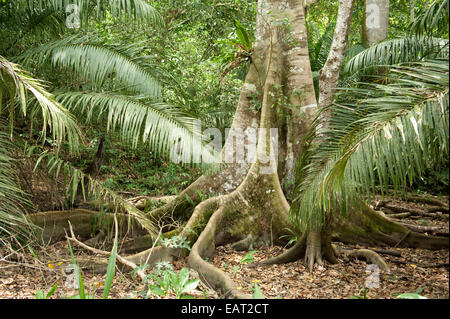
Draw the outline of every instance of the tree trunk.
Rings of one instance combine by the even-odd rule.
[[[342,67],[345,55],[345,51],[348,43],[348,36],[350,31],[353,9],[355,0],[340,0],[339,3],[337,20],[333,40],[327,60],[324,66],[320,72],[319,91],[319,108],[322,110],[327,108],[334,102],[335,90],[338,84],[340,71]],[[321,126],[326,127],[331,115],[331,110],[327,110],[321,114]]]

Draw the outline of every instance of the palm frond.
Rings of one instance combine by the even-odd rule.
[[[36,10],[51,10],[64,12],[69,5],[73,5],[77,6],[81,16],[88,17],[91,13],[95,13],[97,18],[103,18],[109,13],[113,18],[117,18],[125,22],[136,23],[143,23],[163,26],[164,22],[161,16],[156,9],[147,2],[143,0],[18,0],[11,4],[12,8],[15,9],[29,8]]]
[[[125,85],[125,89],[156,98],[160,96],[161,92],[161,88],[159,83],[147,66],[142,63],[141,59],[133,57],[129,54],[137,49],[131,50],[130,46],[123,47],[108,45],[97,40],[86,37],[71,36],[64,39],[52,42],[29,50],[22,55],[19,59],[25,62],[36,60],[39,65],[45,64],[45,61],[51,59],[53,66],[57,67],[70,68],[83,77],[86,81],[90,81],[94,89],[101,89],[104,83],[109,79],[113,78]]]
[[[334,31],[335,27],[335,23],[329,23],[327,27],[323,33],[315,42],[312,41],[312,37],[308,37],[310,40],[308,45],[311,64],[312,71],[319,71],[324,65],[326,61],[332,44]]]
[[[343,71],[351,74],[373,66],[392,65],[401,63],[422,61],[424,59],[442,58],[449,57],[448,40],[430,37],[417,37],[413,36],[389,40],[381,42],[370,47],[351,58],[345,65]]]
[[[411,26],[412,33],[419,36],[429,35],[433,35],[435,32],[439,35],[444,34],[448,35],[449,21],[449,4],[448,0],[435,0],[421,13],[418,16],[412,23]]]
[[[300,217],[303,226],[307,225],[315,227],[321,224],[324,220],[326,213],[336,211],[346,212],[348,208],[369,199],[380,186],[385,191],[393,185],[395,189],[410,185],[428,168],[434,165],[442,165],[449,155],[448,96],[448,59],[395,66],[391,68],[387,84],[363,84],[358,88],[341,90],[339,99],[346,103],[336,103],[330,125],[330,132],[310,157],[312,161],[308,164],[299,166],[299,171],[304,177],[299,186],[292,212],[294,217]]]
[[[42,134],[45,139],[47,133],[47,129],[50,128],[54,140],[59,146],[63,141],[68,140],[71,150],[75,151],[78,149],[81,133],[76,123],[74,118],[67,109],[55,100],[53,95],[45,90],[42,81],[32,77],[18,65],[10,62],[0,55],[0,99],[5,93],[9,95],[9,102],[10,132],[12,137],[16,103],[20,104],[23,115],[27,115],[28,105],[27,93],[31,93],[36,101],[36,108],[31,113],[33,118],[38,114],[37,109],[42,119]],[[0,107],[0,114],[2,110]]]
[[[147,99],[116,94],[75,92],[66,92],[58,96],[59,100],[75,113],[82,114],[86,121],[104,120],[108,130],[119,130],[123,139],[135,147],[143,143],[148,145],[156,154],[169,155],[176,147],[182,158],[182,163],[192,163],[195,155],[201,153],[205,163],[214,163],[213,153],[209,151],[196,126],[196,120],[188,116],[178,108],[162,103],[151,103]],[[178,140],[183,141],[178,144]]]
[[[152,23],[159,26],[164,25],[164,21],[162,17],[154,7],[153,7],[147,2],[143,0],[111,0],[103,2],[103,6],[109,9],[113,17],[119,18],[125,21],[139,21],[147,23]],[[97,13],[101,13],[100,9]],[[100,8],[101,6],[97,7]]]
[[[10,141],[7,133],[3,132],[1,128],[6,128],[5,123],[0,123],[0,212],[0,241],[6,241],[10,242],[19,241],[23,241],[29,239],[37,228],[34,227],[27,218],[26,212],[32,208],[29,196],[21,190],[16,174],[17,170],[14,159],[10,155],[14,147]]]

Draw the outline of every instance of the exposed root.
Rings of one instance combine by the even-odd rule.
[[[306,241],[304,236],[302,239],[297,240],[294,246],[290,248],[285,252],[275,257],[259,262],[257,262],[247,265],[247,267],[255,267],[260,265],[264,265],[281,264],[292,262],[304,257],[306,249]]]
[[[213,214],[205,228],[192,248],[188,261],[190,266],[198,272],[200,278],[205,284],[214,289],[222,292],[226,298],[241,299],[249,299],[251,296],[241,293],[230,278],[221,270],[208,263],[203,259],[212,257],[215,249],[214,239],[217,227],[220,223],[224,216],[225,207],[223,203]]]
[[[137,208],[142,210],[142,209],[146,208],[149,202],[158,202],[167,204],[168,203],[173,200],[176,196],[164,196],[156,197],[140,196],[139,196],[127,199],[127,203],[128,202]]]
[[[55,242],[64,239],[66,234],[66,230],[68,230],[68,220],[73,224],[78,235],[83,238],[90,238],[92,231],[95,218],[101,215],[99,212],[83,209],[72,209],[74,210],[56,211],[43,212],[27,215],[33,223],[43,229],[41,236],[44,242]],[[112,219],[113,215],[104,215]]]
[[[68,230],[68,221],[72,224],[78,237],[84,239],[90,239],[94,235],[96,231],[103,231],[105,234],[108,230],[106,225],[112,225],[114,214],[111,213],[101,212],[78,208],[69,210],[41,212],[28,215],[29,219],[36,225],[42,228],[41,236],[44,243],[53,243],[64,239]],[[139,234],[144,233],[144,230],[139,226],[137,222],[133,222],[132,216],[125,214],[116,214],[120,225],[128,225],[126,231],[130,231],[135,234]]]
[[[215,210],[220,197],[213,197],[202,202],[196,206],[189,220],[182,230],[178,229],[171,232],[169,236],[177,235],[184,238],[190,243],[194,243],[198,236],[198,235],[203,229],[212,214]],[[158,262],[165,261],[172,261],[188,254],[188,250],[184,248],[172,248],[160,246],[154,247],[155,240],[147,237],[141,238],[145,245],[149,245],[152,240],[152,247],[129,257],[128,255],[127,259],[138,264],[154,265]]]
[[[448,229],[445,229],[441,227],[425,226],[418,225],[400,222],[398,222],[398,223],[415,232],[422,233],[430,233],[437,236],[443,236],[448,237],[449,233]]]
[[[361,257],[365,259],[369,262],[378,266],[381,270],[385,272],[389,272],[389,268],[385,261],[384,260],[379,254],[372,250],[366,249],[355,249],[357,250],[352,250],[344,253],[346,253],[349,257],[357,258]]]
[[[218,290],[227,298],[246,299],[252,297],[239,291],[231,279],[221,270],[208,263],[204,260],[213,256],[216,244],[223,243],[235,239],[233,233],[236,228],[240,236],[247,233],[247,236],[238,241],[238,248],[244,248],[254,242],[256,238],[270,234],[274,237],[278,238],[281,229],[287,226],[284,222],[287,212],[286,207],[278,202],[278,194],[282,195],[281,188],[271,187],[275,189],[274,202],[269,198],[264,208],[257,208],[260,204],[253,201],[254,197],[248,194],[255,194],[255,190],[246,188],[246,182],[256,177],[250,173],[242,185],[231,194],[217,197],[208,204],[202,203],[196,207],[193,215],[204,215],[208,209],[215,208],[214,212],[192,248],[189,257],[189,265],[198,272],[201,280],[212,288]],[[263,192],[273,180],[269,178],[264,183],[251,181],[250,185],[259,185]],[[273,223],[277,223],[277,227],[272,227]]]
[[[408,212],[405,213],[391,214],[388,215],[389,218],[398,219],[402,219],[410,216],[412,214]]]
[[[252,249],[255,242],[254,238],[253,238],[252,234],[248,234],[248,236],[243,239],[236,242],[231,245],[231,247],[233,250],[240,251],[250,250]]]
[[[430,236],[418,233],[409,229],[403,225],[386,217],[385,215],[373,209],[366,205],[361,205],[361,210],[351,210],[346,218],[336,216],[333,226],[333,237],[345,243],[356,244],[364,244],[370,246],[377,246],[381,245],[394,246],[398,245],[404,247],[431,249],[440,249],[449,247],[449,242],[448,237]]]

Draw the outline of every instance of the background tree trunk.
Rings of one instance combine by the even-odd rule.
[[[324,66],[320,72],[319,89],[319,109],[322,110],[330,106],[333,102],[335,94],[335,90],[338,84],[340,71],[342,67],[345,55],[345,51],[347,46],[355,0],[339,0],[338,15],[333,40],[327,60]],[[322,112],[321,119],[321,126],[325,127],[331,116],[331,111]]]

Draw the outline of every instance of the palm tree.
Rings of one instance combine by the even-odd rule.
[[[19,66],[0,56],[0,99],[1,103],[0,108],[0,162],[0,233],[9,235],[11,239],[25,239],[32,228],[25,215],[25,210],[31,206],[30,200],[20,188],[17,180],[15,162],[11,154],[17,147],[11,141],[14,137],[15,118],[20,112],[23,116],[30,114],[32,119],[38,118],[42,126],[41,137],[45,140],[49,127],[54,141],[60,146],[63,141],[68,140],[70,149],[76,153],[81,137],[81,132],[74,118],[67,109],[55,100],[54,96],[45,90],[42,81],[35,79]],[[31,103],[33,98],[35,99],[35,103]]]
[[[316,147],[299,159],[298,174],[304,177],[302,181],[297,187],[297,196],[291,211],[297,220],[301,220],[302,226],[314,227],[324,223],[328,212],[347,212],[348,207],[354,207],[360,204],[362,199],[368,202],[378,190],[387,193],[392,184],[397,191],[403,186],[412,185],[426,170],[436,166],[448,165],[448,142],[449,88],[448,39],[436,37],[436,33],[426,33],[419,27],[413,35],[400,39],[388,40],[375,45],[358,54],[348,62],[344,70],[351,74],[356,72],[364,81],[357,81],[352,87],[340,88],[335,104],[331,106],[333,114],[329,124],[329,132],[317,137],[312,129],[310,140]],[[445,1],[435,1],[413,24],[431,30],[435,27],[425,27],[425,23],[417,23],[427,17],[427,21],[442,25],[448,24],[448,16],[443,8],[449,3]],[[371,70],[378,66],[386,68],[386,75],[373,75]],[[430,12],[436,13],[431,19]]]
[[[28,152],[39,150],[40,154],[37,164],[46,163],[48,172],[55,175],[65,174],[69,176],[67,187],[72,200],[80,184],[84,194],[84,180],[89,179],[89,190],[98,196],[107,197],[136,217],[147,230],[153,232],[154,228],[141,212],[129,205],[116,194],[106,188],[60,157],[58,151],[64,141],[69,147],[69,152],[76,152],[83,136],[78,126],[80,122],[93,123],[102,123],[108,131],[118,130],[122,138],[132,146],[147,145],[156,154],[168,154],[175,145],[181,154],[193,155],[201,141],[194,128],[194,119],[174,105],[166,105],[161,94],[160,74],[148,57],[143,55],[144,44],[111,44],[96,35],[91,23],[108,18],[135,25],[163,28],[164,23],[157,11],[144,0],[112,0],[108,1],[86,0],[47,0],[43,1],[29,0],[0,2],[0,23],[3,34],[7,35],[0,47],[0,54],[4,54],[9,60],[0,56],[0,97],[7,97],[10,139],[14,138],[14,120],[20,104],[23,116],[31,123],[30,127],[42,126],[41,142],[50,130],[56,146],[52,151],[34,146]],[[24,220],[24,210],[19,203],[26,203],[25,196],[14,182],[13,168],[2,170],[4,190],[10,187],[9,199],[18,202],[15,206],[2,199],[0,209],[2,216],[0,230],[12,232],[17,215]],[[82,79],[82,84],[69,91],[66,86],[53,83],[52,94],[44,89],[43,82],[32,77],[24,68],[49,75],[58,70],[66,70]],[[68,5],[77,5],[81,30],[89,35],[81,35],[68,29],[66,25],[65,12]],[[9,154],[12,144],[5,141],[6,125],[0,128],[2,140],[0,144],[2,154]],[[2,164],[12,166],[12,159],[5,155]],[[183,142],[174,145],[174,130]],[[37,103],[25,96],[30,91]],[[39,106],[41,111],[39,117],[35,105]],[[20,62],[21,66],[10,61]],[[31,113],[26,111],[33,106]]]

